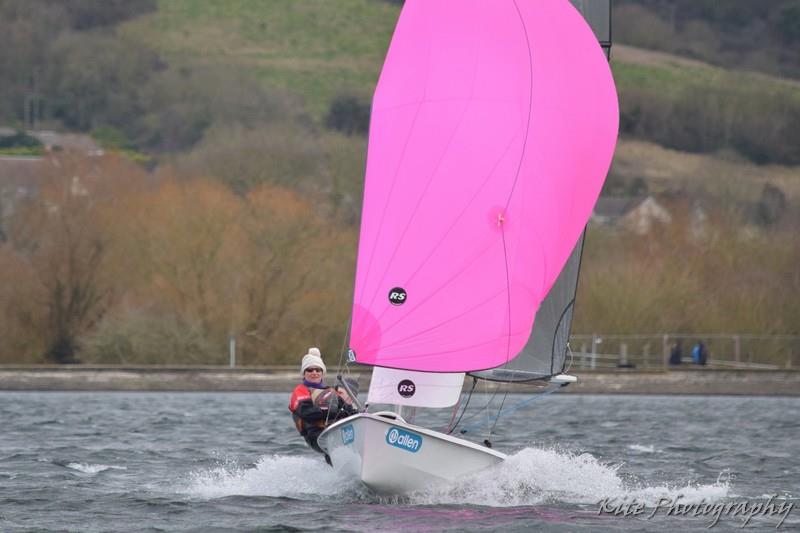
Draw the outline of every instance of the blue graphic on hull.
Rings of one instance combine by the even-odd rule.
[[[403,450],[415,453],[421,449],[423,438],[422,436],[397,427],[391,427],[386,436],[386,441],[389,445],[403,449]]]
[[[355,437],[355,432],[353,426],[349,424],[341,428],[341,433],[343,444],[347,445],[353,442]]]

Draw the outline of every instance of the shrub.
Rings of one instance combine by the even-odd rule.
[[[135,311],[106,317],[93,333],[83,338],[81,344],[81,358],[85,363],[104,364],[213,364],[222,362],[225,350],[215,350],[204,334],[200,325],[171,314],[147,314],[143,312]]]
[[[332,101],[326,120],[327,127],[340,131],[349,135],[358,134],[364,134],[369,130],[370,106],[357,97],[352,95],[340,95]]]
[[[42,143],[34,137],[28,135],[20,131],[15,134],[7,136],[0,136],[0,148],[38,148],[42,147]]]

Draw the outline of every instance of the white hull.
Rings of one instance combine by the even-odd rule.
[[[506,455],[473,443],[431,430],[408,424],[393,413],[362,413],[334,423],[319,436],[318,444],[330,457],[335,470],[358,479],[375,492],[384,495],[399,495],[454,481],[466,475],[488,468],[505,460]]]

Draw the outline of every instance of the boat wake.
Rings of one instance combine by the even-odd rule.
[[[730,489],[729,482],[723,481],[708,485],[683,484],[651,486],[625,481],[618,471],[621,465],[606,465],[590,454],[578,454],[550,449],[526,448],[511,456],[503,463],[495,468],[481,472],[456,484],[416,494],[412,498],[415,503],[428,504],[467,504],[500,507],[564,503],[593,505],[605,498],[634,499],[653,506],[662,498],[674,498],[681,494],[683,503],[699,501],[713,502],[726,497]]]
[[[481,472],[452,484],[394,499],[381,498],[372,494],[351,478],[342,477],[325,465],[321,458],[276,455],[263,457],[254,465],[246,467],[228,464],[193,472],[177,491],[195,497],[213,499],[234,496],[284,497],[304,500],[337,494],[338,501],[391,503],[395,501],[414,505],[474,505],[494,507],[506,507],[564,503],[594,505],[604,498],[635,499],[653,506],[662,498],[674,498],[681,494],[683,504],[704,501],[711,503],[729,497],[730,481],[721,481],[711,484],[648,485],[624,480],[618,471],[620,466],[605,464],[590,454],[578,454],[550,449],[524,448],[496,467]]]
[[[319,495],[368,493],[355,480],[343,478],[325,464],[322,457],[273,455],[261,457],[254,465],[244,466],[229,462],[209,469],[199,470],[190,474],[187,482],[176,491],[196,497],[212,499],[233,496],[254,496],[283,497],[299,499],[317,499]]]

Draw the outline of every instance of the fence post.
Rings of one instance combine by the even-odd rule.
[[[669,368],[669,334],[664,334],[662,338],[662,361],[663,369],[666,370]]]
[[[584,342],[581,346],[581,369],[586,368],[587,350],[585,343]]]
[[[597,335],[593,333],[592,338],[592,347],[590,367],[592,370],[596,369],[597,345],[600,341]]]
[[[650,344],[648,341],[643,347],[643,367],[649,367],[649,360]]]
[[[623,367],[627,367],[628,363],[627,354],[628,356],[627,343],[622,342],[620,345],[620,358],[618,366]]]
[[[741,340],[739,335],[734,335],[734,359],[736,362],[740,362],[741,352],[741,344],[740,340]]]
[[[229,338],[229,366],[232,368],[236,366],[236,341],[235,336],[231,335]]]

